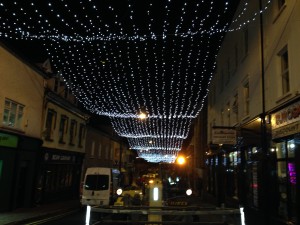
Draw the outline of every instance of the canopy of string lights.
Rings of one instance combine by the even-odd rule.
[[[68,87],[82,104],[93,113],[110,117],[113,127],[119,136],[126,137],[131,148],[137,151],[139,156],[151,162],[174,162],[181,148],[183,140],[187,138],[192,121],[202,109],[208,90],[209,83],[214,71],[216,55],[224,35],[228,31],[231,15],[238,0],[105,0],[101,1],[93,0],[46,0],[42,1],[32,0],[28,1],[20,0],[0,0],[0,38],[31,41],[42,41],[49,56],[54,69],[65,81]],[[234,21],[237,29],[246,24],[237,17]],[[142,111],[147,115],[143,120],[139,116]],[[245,1],[242,12],[247,9],[247,1]]]

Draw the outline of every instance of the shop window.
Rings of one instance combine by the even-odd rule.
[[[48,109],[47,114],[45,128],[45,130],[43,135],[44,135],[46,140],[53,140],[53,134],[55,129],[56,123],[57,113],[52,109]]]
[[[295,151],[298,146],[295,144],[294,140],[290,140],[276,144],[277,166],[278,185],[279,191],[278,214],[285,219],[294,220],[296,219],[296,167],[295,160],[294,155],[295,157]]]
[[[66,136],[68,129],[67,130],[68,126],[68,117],[64,115],[61,115],[61,117],[59,129],[59,142],[63,144],[65,143]]]
[[[70,135],[69,138],[69,143],[70,145],[74,145],[74,143],[77,133],[77,121],[75,120],[71,120],[69,135]]]
[[[14,101],[7,99],[5,99],[5,104],[3,116],[3,125],[6,126],[13,128],[20,129],[22,129],[22,123],[24,111],[24,105],[18,103]]]

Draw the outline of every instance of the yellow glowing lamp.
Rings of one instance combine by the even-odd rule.
[[[177,159],[177,163],[181,165],[184,164],[185,164],[186,160],[185,161],[185,157],[181,156],[180,155]]]

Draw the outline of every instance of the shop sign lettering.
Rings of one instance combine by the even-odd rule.
[[[300,103],[295,103],[284,109],[277,112],[272,115],[272,129],[276,129],[280,127],[285,126],[289,124],[293,123],[300,120]]]
[[[71,156],[59,155],[54,154],[54,156],[53,154],[51,160],[56,161],[71,161]]]
[[[11,147],[16,148],[18,144],[18,137],[13,135],[8,134],[0,133],[0,146],[7,147]]]
[[[272,138],[274,139],[283,137],[295,134],[300,132],[300,121],[298,122],[294,122],[296,123],[289,124],[283,127],[280,127],[276,129],[272,129]]]

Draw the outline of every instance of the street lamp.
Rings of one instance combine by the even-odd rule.
[[[181,156],[178,156],[177,160],[176,160],[179,165],[182,165],[186,163],[186,161],[185,157]]]

